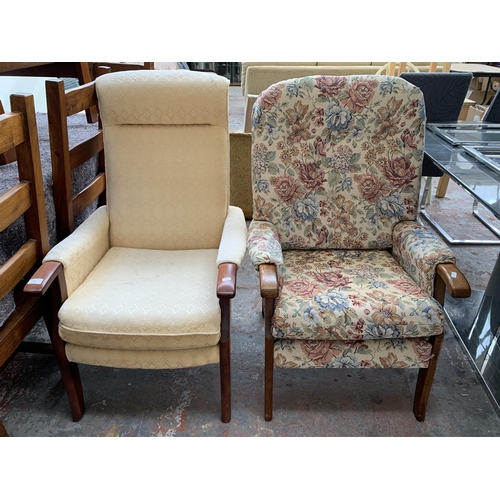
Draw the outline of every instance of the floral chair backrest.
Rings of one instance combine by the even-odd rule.
[[[276,227],[283,249],[321,249],[388,248],[392,246],[392,229],[399,221],[416,219],[424,143],[425,112],[423,96],[419,89],[399,77],[379,76],[314,76],[284,81],[273,85],[260,94],[253,108],[252,121],[253,146],[252,151],[253,219],[272,222]]]

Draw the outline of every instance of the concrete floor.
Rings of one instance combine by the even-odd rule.
[[[86,403],[86,413],[79,423],[72,422],[66,397],[55,358],[51,356],[19,353],[0,375],[0,417],[10,435],[15,437],[56,436],[233,436],[386,436],[449,436],[500,436],[500,418],[462,347],[448,327],[430,398],[426,420],[420,424],[413,416],[412,404],[417,372],[409,370],[275,370],[274,419],[265,423],[263,416],[263,368],[264,328],[256,273],[246,257],[238,274],[237,295],[233,302],[232,343],[232,421],[226,425],[220,421],[218,366],[168,371],[126,370],[81,365],[80,369]],[[498,247],[458,247],[453,250],[473,289],[483,290],[498,252]],[[446,198],[432,203],[452,211],[447,224],[458,231],[482,230],[481,224],[468,216],[470,197],[451,183]],[[242,130],[243,100],[240,87],[230,87],[230,126],[232,131]],[[34,336],[46,336],[42,323],[37,326]]]

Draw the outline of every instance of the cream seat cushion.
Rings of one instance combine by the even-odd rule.
[[[177,350],[218,345],[220,334],[220,306],[215,292],[217,277],[217,249],[172,251],[112,247],[84,281],[65,302],[59,312],[61,338],[70,344],[107,349],[134,350]]]

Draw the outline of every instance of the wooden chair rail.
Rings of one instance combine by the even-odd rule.
[[[75,217],[78,215],[86,208],[104,192],[106,186],[105,175],[104,173],[100,173],[83,189],[73,197],[72,201],[73,207],[73,214]]]
[[[44,311],[44,304],[38,297],[25,294],[20,294],[16,299],[16,308],[15,310],[0,329],[0,367],[4,366],[16,353],[28,332],[30,332],[42,316]]]
[[[0,267],[0,300],[4,298],[25,275],[34,267],[37,262],[37,246],[35,240],[29,240],[9,259]]]
[[[75,217],[79,214],[97,198],[99,198],[99,204],[103,204],[105,186],[103,144],[103,135],[100,127],[79,143],[70,148],[68,133],[68,117],[87,109],[92,108],[98,109],[97,97],[94,81],[66,91],[62,80],[46,81],[46,89],[48,113],[54,192],[54,201],[56,209],[57,235],[59,241],[69,235],[74,229]],[[86,187],[77,193],[73,194],[71,172],[78,167],[98,155],[98,174]],[[98,69],[100,74],[109,73],[109,68],[102,67]]]
[[[14,186],[0,196],[0,231],[3,231],[17,219],[27,211],[31,205],[31,201],[29,183],[24,181]]]
[[[14,148],[25,140],[25,132],[21,115],[18,113],[5,113],[0,115],[0,152],[4,153]]]
[[[259,267],[259,271],[260,289],[261,297],[265,299],[274,299],[278,297],[279,291],[277,274],[277,270],[275,264],[261,264]]]
[[[76,168],[86,161],[87,161],[97,155],[103,148],[103,137],[102,130],[98,130],[88,138],[70,149],[70,166],[71,170]]]
[[[97,106],[97,97],[94,82],[90,82],[75,89],[71,89],[66,92],[66,116],[70,116],[79,112],[84,111],[93,106]]]

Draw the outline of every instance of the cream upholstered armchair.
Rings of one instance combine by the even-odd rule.
[[[35,293],[49,292],[53,305],[53,323],[51,331],[69,399],[73,420],[78,421],[85,411],[77,363],[114,367],[156,369],[180,368],[220,363],[221,381],[222,421],[230,421],[230,301],[236,293],[236,273],[246,249],[246,225],[241,209],[229,206],[228,80],[214,74],[183,71],[135,71],[103,75],[96,80],[98,103],[103,129],[106,172],[107,205],[99,208],[81,225],[48,253],[41,268],[25,289]]]
[[[253,108],[252,182],[254,195],[253,220],[249,228],[248,251],[253,264],[259,271],[265,321],[265,419],[272,419],[273,368],[419,368],[414,407],[415,417],[424,421],[427,402],[443,337],[443,303],[446,286],[453,297],[468,296],[470,290],[466,280],[456,267],[453,253],[436,235],[416,222],[424,139],[425,112],[421,90],[398,77],[382,76],[314,76],[277,83],[261,93]]]

